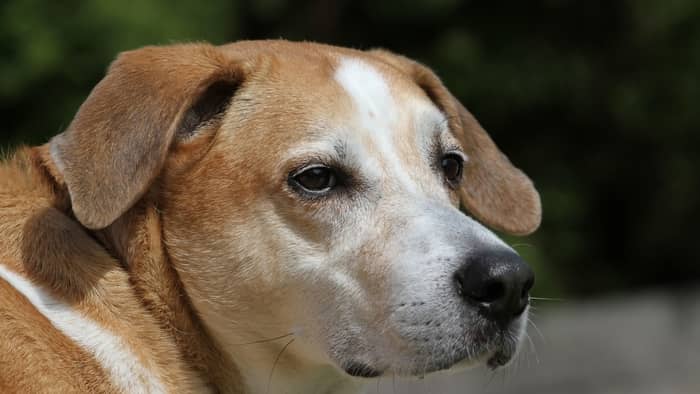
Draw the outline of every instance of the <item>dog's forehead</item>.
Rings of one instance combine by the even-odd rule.
[[[305,97],[317,100],[321,95],[323,102],[312,103],[326,112],[335,112],[325,104],[335,104],[344,105],[340,96],[350,96],[358,107],[374,105],[375,109],[386,110],[401,105],[406,110],[430,110],[435,113],[439,112],[425,93],[411,77],[370,52],[307,42],[301,43],[275,40],[260,42],[238,42],[221,48],[235,59],[259,59],[254,64],[263,69],[263,81],[274,85],[283,84],[287,93],[296,101]],[[405,106],[410,103],[414,105],[410,109]]]
[[[378,160],[372,167],[379,168],[385,173],[391,173],[401,184],[412,189],[416,186],[415,173],[411,173],[410,169],[420,162],[420,157],[425,156],[447,125],[444,116],[421,89],[410,79],[385,65],[350,56],[342,56],[337,59],[333,80],[341,87],[341,95],[346,96],[345,103],[350,102],[342,111],[349,133],[362,139],[365,154],[363,160]]]
[[[376,119],[376,122],[395,123],[403,121],[420,122],[425,123],[445,120],[443,115],[418,85],[407,76],[387,65],[362,58],[347,56],[340,56],[336,61],[333,79],[342,89],[343,93],[351,99],[355,115]]]
[[[304,163],[315,157],[327,158],[351,168],[356,168],[375,179],[395,180],[411,190],[422,189],[423,179],[433,178],[432,169],[423,158],[428,158],[437,143],[451,138],[445,116],[420,86],[407,74],[369,53],[341,48],[302,44],[293,48],[291,43],[275,42],[268,48],[255,47],[255,55],[260,57],[263,67],[244,93],[240,107],[247,111],[251,108],[250,103],[258,103],[250,127],[231,127],[240,147],[241,141],[258,153],[261,146],[270,151],[275,171],[286,171],[291,164]],[[286,138],[279,138],[281,132]]]
[[[364,118],[376,119],[380,122],[391,123],[396,121],[397,113],[397,104],[385,78],[375,67],[360,59],[344,57],[340,59],[333,78],[340,84],[346,94],[351,98],[357,114]]]

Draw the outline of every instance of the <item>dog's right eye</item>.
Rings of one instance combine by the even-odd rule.
[[[307,192],[317,193],[321,193],[329,191],[337,185],[337,177],[334,170],[326,166],[316,165],[318,166],[308,167],[304,169],[292,176],[291,180]]]

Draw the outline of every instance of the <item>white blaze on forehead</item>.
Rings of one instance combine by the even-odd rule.
[[[161,383],[149,370],[142,366],[138,359],[126,346],[121,339],[106,330],[93,321],[86,318],[66,305],[55,299],[41,289],[24,278],[0,265],[0,278],[6,281],[27,298],[27,300],[61,332],[91,354],[110,377],[113,384],[125,393],[166,393],[165,389]]]
[[[378,122],[389,123],[396,117],[396,106],[389,88],[381,74],[373,67],[367,63],[361,60],[352,58],[343,58],[335,74],[335,78],[351,97],[354,101],[360,114],[371,117],[377,115]]]
[[[402,163],[397,153],[393,135],[400,124],[400,108],[397,104],[386,81],[378,70],[362,60],[351,58],[341,58],[340,64],[335,73],[335,79],[352,99],[354,105],[356,124],[361,130],[352,130],[367,132],[374,142],[381,156],[380,160],[386,162],[388,169],[400,181],[402,185],[410,190],[416,190],[415,183],[405,169],[406,164]]]

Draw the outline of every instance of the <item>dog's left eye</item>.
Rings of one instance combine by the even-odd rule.
[[[462,157],[457,154],[450,153],[443,156],[441,160],[441,166],[444,174],[447,180],[452,184],[456,184],[460,182],[462,176],[464,161]]]
[[[293,181],[307,191],[317,193],[329,191],[337,185],[337,179],[336,172],[331,168],[324,166],[315,166],[313,167],[307,168],[301,171],[292,177]]]

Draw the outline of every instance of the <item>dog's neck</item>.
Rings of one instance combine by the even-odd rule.
[[[149,199],[145,198],[116,222],[107,228],[95,233],[96,237],[122,262],[129,273],[132,285],[150,311],[174,339],[185,360],[206,381],[211,385],[215,392],[242,393],[246,391],[238,369],[231,359],[222,353],[194,312],[177,274],[169,263],[167,254],[161,242],[161,231],[159,215],[154,205],[149,203]]]
[[[150,203],[147,195],[138,205],[108,228],[95,234],[103,244],[124,263],[137,290],[164,327],[168,328],[188,362],[219,392],[254,393],[278,392],[297,393],[360,393],[365,384],[344,374],[332,366],[307,363],[298,359],[290,366],[279,362],[278,357],[292,338],[286,338],[267,344],[261,353],[260,344],[249,345],[245,338],[240,339],[241,344],[227,353],[217,344],[194,312],[185,291],[175,270],[168,260],[167,250],[162,243],[160,217],[155,205]],[[261,354],[269,356],[260,363]]]
[[[247,382],[250,393],[278,393],[301,394],[308,393],[331,394],[357,394],[363,392],[365,384],[342,375],[337,369],[329,365],[319,365],[315,366],[305,365],[294,368],[282,368],[278,365],[274,366],[274,361],[270,363],[264,363],[262,367],[240,368]],[[273,357],[280,353],[278,351]]]

